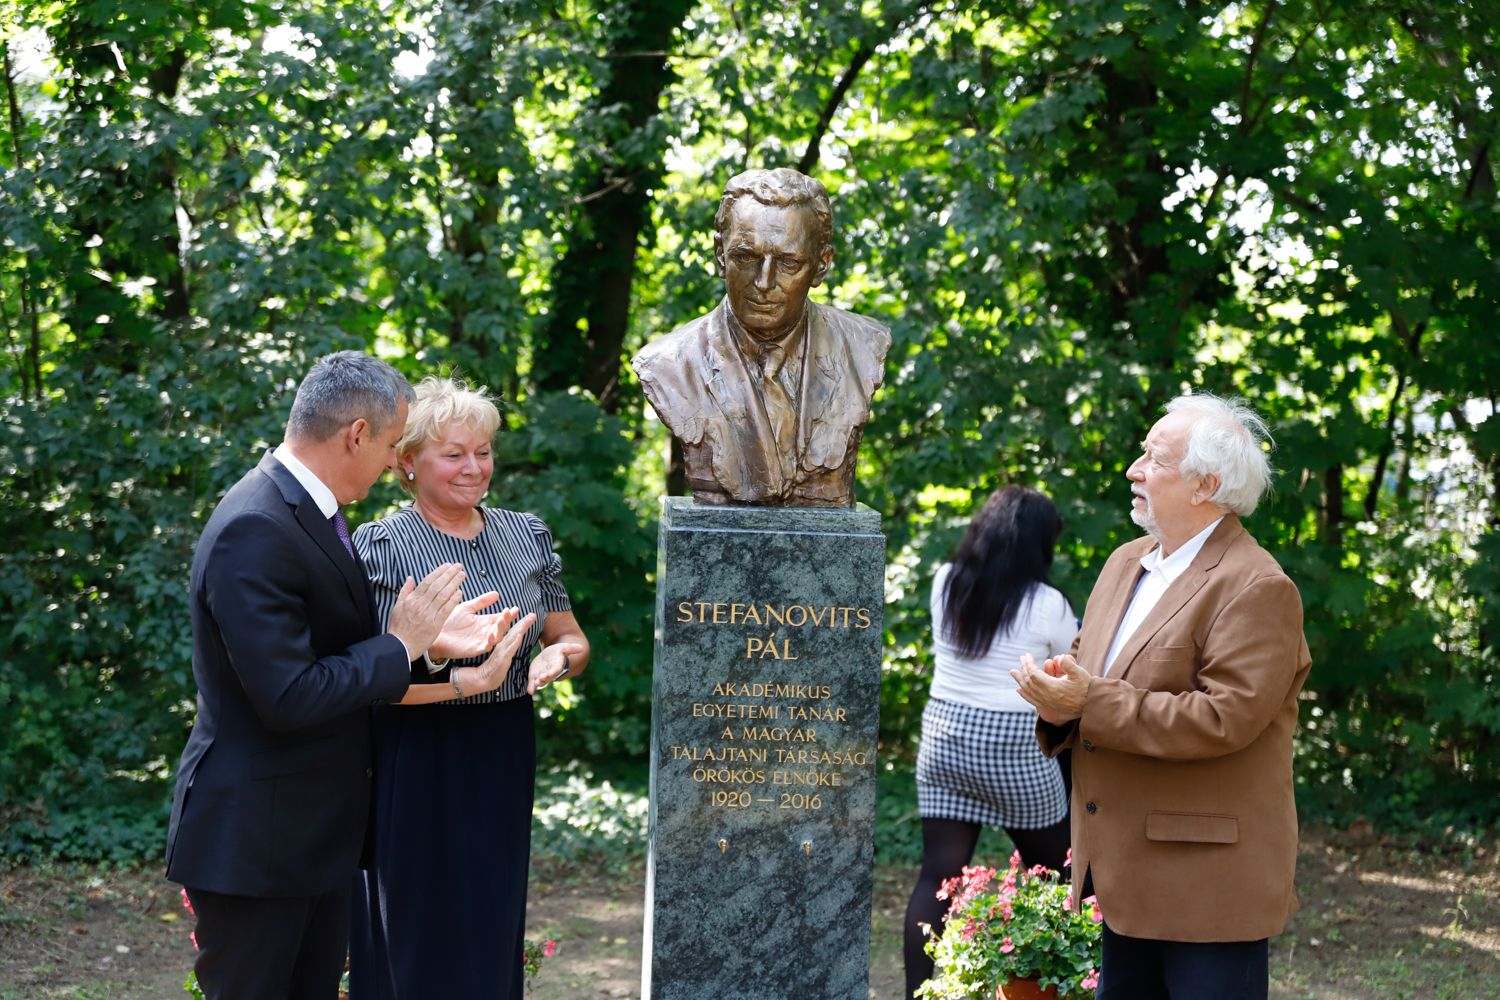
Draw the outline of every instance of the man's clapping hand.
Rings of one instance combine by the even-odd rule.
[[[418,659],[431,646],[462,599],[460,587],[464,579],[464,570],[458,563],[446,563],[437,567],[418,584],[408,577],[402,587],[389,617],[388,630],[403,642],[410,660]]]
[[[1037,708],[1038,714],[1043,721],[1056,725],[1063,725],[1079,718],[1082,714],[1092,677],[1071,655],[1065,654],[1047,659],[1039,668],[1030,654],[1022,654],[1020,669],[1011,671],[1011,675],[1017,682],[1019,695]]]

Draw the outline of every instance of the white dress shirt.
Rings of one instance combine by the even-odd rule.
[[[325,519],[331,519],[339,508],[336,498],[332,491],[294,455],[288,445],[284,441],[273,451],[273,456],[284,465],[307,491],[318,507]]]
[[[1144,572],[1138,582],[1134,593],[1107,655],[1102,675],[1107,675],[1118,653],[1146,618],[1173,582],[1186,570],[1223,518],[1222,515],[1199,532],[1169,556],[1163,557],[1159,545],[1142,558],[1140,566]]]

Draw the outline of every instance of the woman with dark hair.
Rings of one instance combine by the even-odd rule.
[[[1035,709],[1020,697],[1009,672],[1027,652],[1039,660],[1069,650],[1079,623],[1067,599],[1047,578],[1062,523],[1053,502],[1036,490],[1011,485],[994,492],[973,520],[951,559],[935,574],[931,599],[935,668],[923,724],[917,767],[918,799],[923,831],[923,862],[906,914],[904,951],[908,994],[913,993],[932,974],[933,962],[925,952],[924,923],[938,932],[948,904],[935,896],[944,880],[957,876],[970,861],[983,825],[1003,827],[1026,864],[1062,869],[1070,842],[1067,794],[1058,763],[1043,756],[1035,739]]]

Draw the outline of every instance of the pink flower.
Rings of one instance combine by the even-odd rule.
[[[1067,849],[1065,860],[1065,867],[1072,867],[1072,852],[1071,847]]]
[[[186,892],[185,888],[180,889],[182,904],[185,910],[191,915],[196,916],[196,913]]]
[[[197,941],[195,932],[190,932],[190,940],[195,950],[199,950],[199,946]]]
[[[556,951],[557,945],[555,941],[551,939],[547,939],[544,943],[543,948],[543,952],[544,956],[549,958],[553,957]]]
[[[1097,970],[1090,970],[1087,976],[1080,981],[1080,987],[1086,989],[1093,989],[1097,988],[1098,982],[1098,975]]]
[[[1061,906],[1064,911],[1072,911],[1071,895],[1063,899]]]
[[[1009,953],[1015,950],[1015,946],[1011,938],[1007,936],[1004,939],[1000,949],[1001,953]]]

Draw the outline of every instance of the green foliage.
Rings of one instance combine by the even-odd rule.
[[[648,804],[645,769],[616,769],[612,778],[585,768],[574,761],[539,769],[534,815],[533,862],[542,867],[552,866],[561,871],[600,870],[619,875],[636,873],[645,860]]]
[[[910,760],[929,676],[928,587],[975,505],[1002,482],[1038,484],[1056,499],[1067,526],[1054,577],[1080,612],[1107,552],[1132,534],[1123,470],[1162,402],[1188,386],[1247,396],[1277,434],[1278,491],[1248,525],[1300,584],[1314,658],[1296,767],[1305,812],[1390,826],[1479,829],[1500,820],[1500,706],[1496,700],[1500,341],[1489,331],[1500,291],[1494,149],[1499,11],[1493,0],[1366,4],[1357,19],[1303,0],[1210,7],[1159,0],[941,0],[789,6],[767,0],[658,7],[629,0],[550,5],[443,0],[162,3],[138,10],[68,1],[4,7],[5,87],[16,114],[0,116],[0,525],[11,541],[0,560],[0,852],[120,857],[157,850],[170,775],[193,712],[184,577],[200,524],[220,493],[279,436],[290,388],[313,356],[344,346],[379,351],[413,377],[454,366],[509,401],[493,499],[548,521],[595,658],[583,679],[548,689],[543,749],[597,757],[641,753],[647,738],[654,526],[666,443],[636,394],[625,356],[716,301],[710,234],[718,194],[733,171],[805,161],[835,195],[836,263],[821,298],[889,321],[895,342],[862,453],[860,498],[881,512],[890,547],[881,736],[887,759]],[[650,80],[620,69],[646,38],[654,61]],[[572,322],[572,288],[587,291],[589,318]]]

